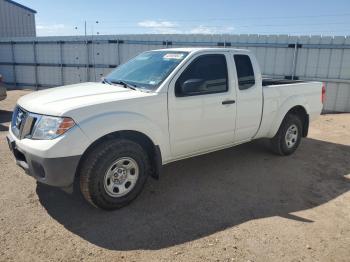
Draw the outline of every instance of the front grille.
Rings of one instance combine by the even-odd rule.
[[[21,136],[21,130],[22,130],[26,120],[27,112],[19,107],[17,106],[14,111],[11,124],[11,128],[14,135],[18,138],[22,137]]]
[[[11,129],[13,133],[17,138],[21,139],[30,136],[37,118],[35,115],[30,113],[18,106],[17,106],[13,114],[11,125]]]

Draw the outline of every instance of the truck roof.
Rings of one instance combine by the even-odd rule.
[[[250,51],[246,49],[228,48],[207,47],[191,47],[187,48],[187,47],[185,48],[172,48],[162,49],[152,50],[155,51],[162,51],[167,50],[172,51],[195,53],[193,52],[211,51],[227,51],[246,52],[250,52]]]

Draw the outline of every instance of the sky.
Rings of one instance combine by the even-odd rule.
[[[69,35],[85,35],[85,20],[88,35],[123,34],[214,34],[277,34],[300,35],[350,35],[350,0],[295,0],[291,1],[281,0],[270,1],[266,0],[204,0],[200,1],[180,0],[167,1],[153,0],[144,1],[138,0],[84,0],[61,0],[57,1],[37,0],[19,0],[18,2],[37,11],[36,17],[37,35],[42,36]]]

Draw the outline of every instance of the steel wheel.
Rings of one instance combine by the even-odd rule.
[[[112,197],[120,197],[125,195],[133,189],[136,184],[137,180],[139,176],[139,168],[137,162],[133,159],[129,157],[124,157],[118,159],[108,168],[104,178],[104,188],[107,194]]]
[[[285,141],[288,148],[292,148],[297,142],[298,138],[298,127],[294,124],[287,129],[285,136]]]

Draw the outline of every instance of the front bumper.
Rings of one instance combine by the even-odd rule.
[[[11,135],[7,135],[7,140],[9,147],[13,154],[16,160],[16,164],[23,168],[27,174],[33,177],[40,182],[53,186],[60,187],[68,187],[72,185],[74,180],[75,175],[79,162],[81,155],[71,156],[67,157],[47,158],[35,155],[17,147],[16,142]]]

